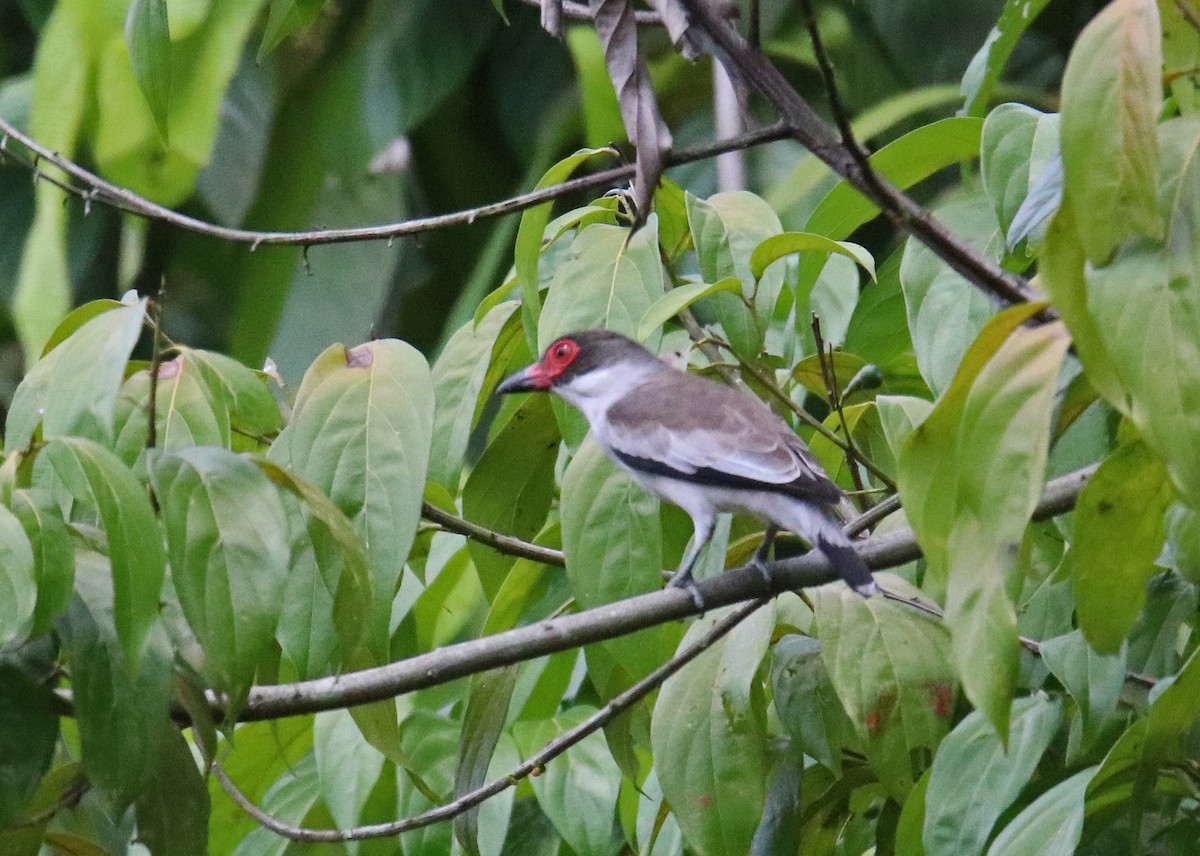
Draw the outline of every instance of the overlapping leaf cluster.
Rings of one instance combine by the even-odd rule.
[[[290,823],[347,828],[416,814],[504,774],[707,632],[723,615],[655,627],[347,710],[235,726],[253,687],[343,673],[658,589],[691,535],[685,516],[645,495],[589,441],[580,415],[544,397],[493,399],[497,381],[565,331],[604,326],[634,337],[696,371],[738,377],[792,421],[838,484],[871,497],[897,483],[903,506],[881,529],[913,528],[925,558],[878,576],[891,593],[944,608],[944,621],[896,600],[861,600],[839,584],[776,598],[645,699],[519,785],[453,820],[358,848],[499,855],[540,847],[579,854],[702,853],[1103,854],[1152,845],[1165,854],[1191,853],[1200,832],[1198,601],[1200,514],[1200,269],[1197,265],[1200,126],[1191,89],[1161,86],[1164,61],[1195,66],[1200,39],[1182,4],[1113,0],[1083,32],[1065,72],[1061,115],[1005,103],[984,114],[1009,53],[1044,3],[1010,2],[964,78],[965,115],[916,128],[873,155],[873,168],[904,189],[956,163],[963,177],[933,209],[949,228],[1005,267],[1035,276],[1048,302],[1003,308],[912,239],[879,260],[851,237],[878,212],[846,183],[826,192],[801,229],[786,230],[771,204],[747,191],[698,196],[664,178],[639,230],[612,197],[555,216],[548,205],[524,213],[512,273],[452,335],[433,364],[396,339],[328,348],[293,393],[223,355],[179,346],[155,366],[131,358],[147,324],[145,300],[91,302],[65,318],[15,393],[6,420],[0,504],[0,851],[35,854],[42,842],[120,852],[134,836],[156,854],[284,852],[286,843],[242,813],[195,762],[217,750],[229,775],[264,811]],[[133,68],[154,118],[146,133],[173,134],[173,94],[151,85],[158,3],[134,3],[125,36],[150,46]],[[423,501],[486,528],[564,552],[565,572],[420,522]],[[1072,515],[1030,522],[1046,478],[1098,464]],[[724,518],[697,574],[709,577],[754,549],[758,523]],[[320,4],[273,2],[264,49],[311,20]],[[583,149],[548,171],[543,183],[560,181],[605,150]],[[822,433],[797,418],[801,403],[825,419]],[[818,355],[811,317],[834,354]],[[186,740],[173,716],[194,724]]]

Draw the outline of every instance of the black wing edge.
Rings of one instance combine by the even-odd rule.
[[[706,486],[746,490],[754,490],[778,493],[804,501],[837,504],[843,495],[840,489],[826,478],[808,479],[802,477],[788,483],[774,484],[734,475],[711,468],[701,467],[692,473],[683,472],[659,461],[630,455],[614,449],[614,454],[619,461],[631,469],[645,474],[665,477]]]

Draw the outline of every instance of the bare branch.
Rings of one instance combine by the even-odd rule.
[[[350,841],[393,835],[452,819],[521,781],[634,705],[706,650],[767,602],[769,598],[761,597],[741,606],[715,624],[698,640],[628,689],[617,695],[595,713],[549,742],[510,773],[444,804],[412,817],[342,830],[299,827],[280,820],[266,813],[241,792],[218,763],[213,761],[212,771],[228,795],[261,825],[290,840],[309,843]]]
[[[387,224],[341,229],[326,229],[292,232],[251,230],[217,225],[167,208],[103,179],[74,162],[50,151],[0,117],[0,142],[7,143],[10,137],[34,153],[34,157],[24,157],[5,145],[0,145],[0,156],[19,164],[68,193],[88,202],[99,202],[125,212],[219,239],[250,245],[252,250],[261,245],[289,245],[305,247],[326,244],[395,239],[513,213],[578,192],[614,185],[633,177],[635,165],[623,165],[481,206],[456,212]],[[778,123],[751,131],[733,139],[718,141],[693,149],[669,154],[664,161],[667,167],[709,159],[723,153],[751,147],[787,138],[792,134],[784,124]],[[78,186],[47,173],[37,165],[40,160],[50,163],[84,186]]]
[[[688,591],[665,589],[585,611],[448,646],[376,668],[287,685],[255,687],[239,717],[244,720],[262,720],[364,704],[432,686],[486,670],[612,638],[666,622],[683,619],[698,612]],[[839,578],[822,554],[816,552],[770,563],[772,582],[768,592],[758,568],[738,568],[699,583],[701,594],[710,609],[772,594],[832,582]],[[855,545],[868,566],[876,570],[895,567],[920,557],[921,552],[910,529],[876,536]],[[1044,519],[1069,511],[1094,470],[1094,465],[1048,482],[1033,518]]]
[[[952,268],[980,288],[1010,303],[1031,302],[1036,296],[1024,278],[1005,270],[954,235],[925,209],[897,188],[881,178],[872,181],[863,171],[855,154],[842,144],[836,133],[799,94],[762,52],[751,47],[736,29],[718,15],[707,0],[679,0],[692,15],[694,24],[707,33],[720,49],[722,61],[730,64],[774,105],[793,132],[792,136],[880,208],[892,221],[928,246]]]
[[[451,514],[427,502],[422,505],[422,516],[449,531],[457,533],[491,547],[501,553],[560,567],[565,566],[565,559],[561,551],[530,543],[509,535],[503,534]]]

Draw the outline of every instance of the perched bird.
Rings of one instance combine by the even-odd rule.
[[[717,512],[744,511],[768,522],[769,528],[754,560],[763,571],[770,544],[778,528],[793,531],[825,555],[844,580],[865,597],[877,591],[871,573],[831,515],[844,494],[824,473],[802,440],[763,401],[711,380],[672,368],[634,340],[606,330],[587,330],[560,337],[547,348],[541,360],[505,379],[497,389],[500,394],[549,390],[580,410],[588,420],[594,438],[614,460],[651,494],[680,506],[693,519],[693,539],[670,586],[688,588],[700,609],[704,606],[692,579],[692,570],[705,543],[711,538]]]

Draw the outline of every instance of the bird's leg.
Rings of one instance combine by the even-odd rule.
[[[769,560],[771,548],[780,529],[773,524],[769,524],[764,534],[763,540],[750,561],[750,565],[758,570],[768,588],[772,585],[772,575],[767,564]]]
[[[703,612],[705,608],[704,600],[693,579],[693,570],[701,552],[704,546],[711,538],[714,526],[714,519],[695,522],[693,538],[691,543],[681,562],[679,569],[668,583],[668,588],[686,588],[698,609]]]

